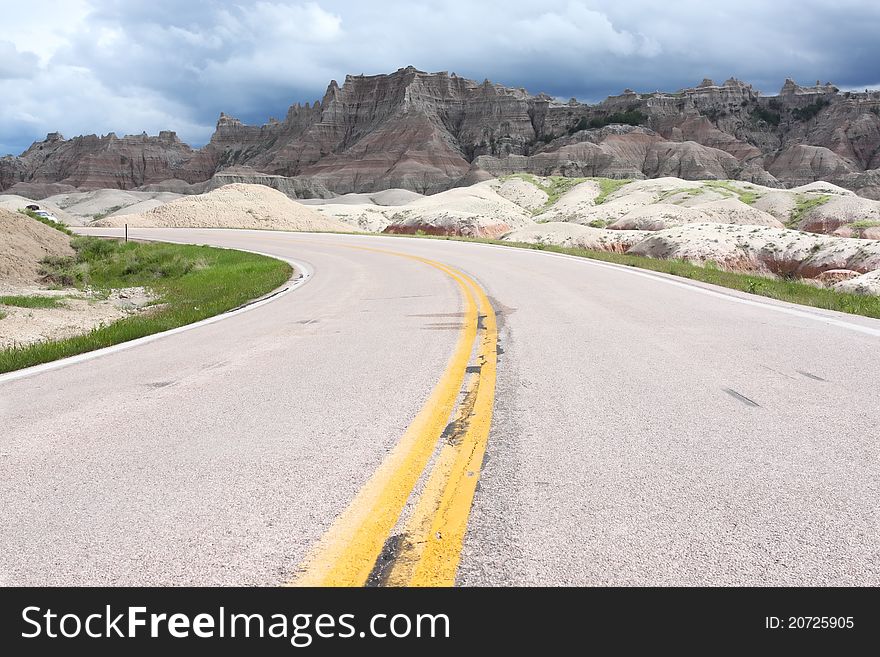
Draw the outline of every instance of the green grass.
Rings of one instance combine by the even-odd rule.
[[[489,239],[436,236],[425,236],[426,239],[449,239],[560,253],[663,273],[791,303],[875,318],[880,318],[880,297],[836,292],[830,289],[820,288],[795,280],[771,278],[759,275],[730,272],[719,269],[715,263],[700,266],[684,260],[668,260],[608,252],[543,244],[518,243]]]
[[[763,121],[772,126],[778,126],[781,121],[781,117],[780,113],[771,110],[757,105],[752,112],[754,117],[758,120]]]
[[[872,220],[860,220],[848,224],[844,226],[849,228],[856,232],[858,237],[861,237],[864,230],[876,227],[880,227],[880,221]]]
[[[62,306],[60,300],[56,297],[39,296],[35,295],[31,296],[0,296],[0,305],[14,306],[25,308],[56,308]]]
[[[820,98],[813,103],[802,108],[793,108],[791,111],[792,116],[799,121],[808,121],[815,117],[822,109],[830,105],[830,101]]]
[[[862,220],[854,222],[847,225],[850,227],[858,230],[880,226],[880,221],[872,220]]]
[[[123,208],[125,206],[119,205],[109,207],[106,211],[92,215],[94,221],[106,218],[106,217]]]
[[[55,229],[67,235],[74,235],[65,225],[37,215],[35,211],[24,209],[20,209],[18,212]]]
[[[577,185],[589,179],[585,178],[572,178],[561,176],[550,176],[543,178],[544,182],[534,175],[526,173],[517,173],[502,177],[501,181],[517,178],[532,184],[546,193],[548,198],[543,206],[532,211],[532,215],[537,215],[542,213],[558,201],[561,196]]]
[[[717,181],[705,181],[703,186],[720,190],[725,190],[730,193],[737,196],[740,201],[748,205],[752,205],[762,196],[756,191],[741,189],[733,185],[731,181],[723,180]]]
[[[587,177],[583,178],[559,176],[551,176],[545,177],[543,182],[533,175],[526,173],[516,173],[499,178],[503,181],[514,178],[518,178],[534,185],[546,193],[548,198],[543,206],[532,211],[533,215],[540,215],[554,205],[559,199],[563,195],[579,184],[589,181],[595,181],[600,187],[600,192],[595,201],[596,205],[604,203],[608,196],[633,180],[629,179],[613,179],[597,177]]]
[[[624,186],[632,182],[632,179],[613,179],[597,177],[588,179],[600,184],[600,192],[594,202],[597,205],[603,204],[609,196],[617,191]]]
[[[796,197],[796,206],[791,212],[788,220],[785,225],[790,228],[795,228],[804,214],[815,208],[827,203],[831,199],[831,195],[823,194],[816,196],[810,196],[799,194]]]
[[[142,286],[149,288],[157,297],[156,307],[93,330],[86,334],[66,339],[0,350],[0,373],[14,370],[105,347],[195,322],[235,308],[278,287],[288,280],[292,272],[288,264],[272,258],[238,251],[201,246],[154,243],[124,243],[89,237],[78,237],[71,241],[77,256],[44,261],[43,273],[49,281],[89,288],[106,293],[115,288]]]

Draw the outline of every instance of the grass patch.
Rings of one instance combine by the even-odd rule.
[[[597,178],[589,178],[600,185],[600,192],[594,202],[597,205],[603,204],[609,196],[617,191],[624,186],[632,182],[632,179],[612,179],[595,177]]]
[[[57,297],[51,297],[34,295],[32,296],[0,296],[0,305],[12,306],[26,308],[56,308],[62,305],[60,301]]]
[[[785,225],[790,228],[795,228],[803,215],[813,209],[826,203],[831,199],[831,195],[823,194],[816,196],[807,196],[799,193],[796,197],[796,206],[790,213],[789,219]]]
[[[703,267],[684,260],[668,260],[608,252],[558,246],[549,244],[536,244],[511,242],[489,239],[440,236],[427,236],[427,239],[450,239],[462,241],[493,244],[518,248],[560,253],[654,271],[712,284],[756,295],[797,304],[880,319],[880,297],[837,292],[830,289],[820,288],[795,280],[771,278],[759,275],[730,272],[719,269],[714,262]]]
[[[540,214],[557,202],[560,197],[577,185],[589,179],[585,178],[571,178],[563,176],[550,176],[540,179],[532,174],[524,173],[516,173],[500,178],[502,181],[514,178],[518,178],[536,186],[547,194],[548,198],[543,206],[532,211],[533,215]]]
[[[858,237],[862,236],[864,230],[871,228],[880,227],[880,221],[872,220],[862,220],[853,222],[844,226],[851,229],[856,232]]]
[[[114,288],[142,286],[149,288],[158,298],[156,310],[130,316],[82,335],[66,339],[0,350],[0,373],[7,372],[112,345],[192,323],[237,307],[278,287],[289,279],[293,269],[286,263],[272,258],[244,252],[203,246],[156,243],[117,242],[91,237],[78,237],[71,241],[77,255],[67,258],[57,258],[44,261],[43,273],[49,281],[109,293]]]
[[[633,180],[629,179],[613,179],[597,177],[581,178],[573,178],[562,176],[550,176],[543,178],[544,182],[536,176],[526,173],[516,173],[498,178],[503,181],[514,178],[518,178],[534,185],[546,193],[548,198],[542,207],[532,211],[532,215],[538,215],[543,213],[557,202],[560,197],[576,186],[584,182],[591,181],[596,182],[600,188],[600,192],[594,201],[596,205],[604,203],[608,196]]]
[[[861,220],[848,224],[848,226],[854,229],[864,229],[869,228],[876,227],[880,226],[880,221],[872,220]]]
[[[781,120],[781,116],[779,112],[776,112],[761,106],[757,106],[752,110],[753,117],[760,121],[763,121],[768,124],[774,126],[778,126]]]
[[[793,108],[791,111],[792,116],[799,121],[808,121],[815,117],[822,109],[830,105],[830,101],[821,98],[802,108]]]
[[[73,234],[65,225],[51,220],[36,214],[36,212],[28,209],[20,209],[18,212],[57,230],[69,236]]]
[[[92,215],[94,221],[100,220],[105,218],[124,207],[123,205],[118,205],[108,208],[106,211]]]
[[[741,189],[733,185],[731,181],[705,181],[703,186],[720,190],[724,190],[738,197],[740,201],[748,205],[754,204],[761,196],[757,191]]]

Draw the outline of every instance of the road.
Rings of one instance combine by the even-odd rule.
[[[309,283],[246,312],[136,346],[12,380],[0,378],[0,585],[249,585],[387,583],[483,585],[880,585],[880,396],[880,321],[794,306],[652,273],[540,252],[445,241],[247,231],[137,229],[132,236],[243,248],[293,259],[310,269]]]

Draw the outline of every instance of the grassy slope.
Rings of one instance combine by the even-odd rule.
[[[55,229],[67,235],[74,235],[65,225],[37,215],[35,211],[24,209],[20,209],[18,212]]]
[[[796,228],[803,215],[814,208],[823,205],[831,199],[831,195],[825,194],[821,194],[817,196],[810,196],[799,193],[796,197],[796,207],[790,212],[789,220],[784,223],[789,228]]]
[[[114,288],[141,286],[149,287],[159,298],[155,308],[123,319],[80,336],[0,351],[0,373],[14,370],[112,345],[195,322],[231,309],[273,290],[289,279],[292,269],[288,264],[272,258],[238,251],[199,246],[130,242],[126,244],[89,237],[78,237],[72,242],[77,252],[76,257],[48,260],[44,270],[49,279],[61,284],[72,284],[107,292]]]
[[[56,308],[62,305],[59,299],[56,297],[35,296],[0,296],[0,305],[13,306],[25,308]]]
[[[548,176],[543,178],[544,182],[536,176],[526,173],[517,173],[500,177],[499,180],[506,180],[512,178],[518,178],[530,183],[545,192],[548,198],[544,206],[533,211],[533,215],[539,215],[553,206],[559,199],[563,195],[579,184],[588,181],[594,181],[600,186],[600,192],[595,201],[596,205],[602,204],[608,196],[633,180],[629,179],[614,179],[593,177],[587,178],[572,178],[561,176]]]

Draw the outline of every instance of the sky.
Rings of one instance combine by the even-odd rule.
[[[290,103],[320,100],[331,78],[342,82],[346,74],[383,74],[408,65],[427,71],[448,71],[480,81],[484,79],[555,96],[594,102],[629,87],[638,91],[673,90],[696,85],[706,76],[720,82],[734,75],[767,94],[776,93],[787,76],[805,84],[829,81],[844,89],[880,88],[880,3],[875,0],[744,0],[716,5],[700,0],[573,1],[569,0],[370,0],[317,0],[310,2],[275,0],[0,0],[0,153],[19,153],[51,131],[66,135],[176,131],[183,140],[197,146],[208,141],[221,110],[248,123],[265,123],[270,116],[283,118]]]

